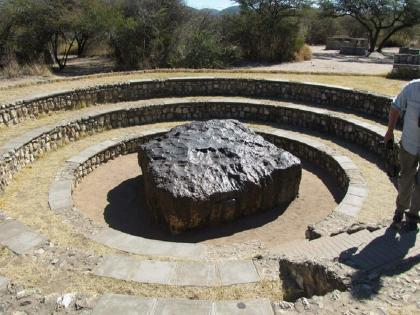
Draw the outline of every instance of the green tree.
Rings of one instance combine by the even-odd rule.
[[[369,51],[372,52],[376,49],[380,53],[387,40],[393,36],[397,32],[420,23],[420,0],[321,0],[320,4],[326,14],[332,16],[349,16],[358,21],[366,30],[370,44]]]
[[[185,6],[181,0],[122,0],[117,5],[120,14],[115,20],[111,29],[111,44],[118,66],[123,69],[128,69],[158,67],[164,67],[168,65],[168,59],[173,35],[178,27],[184,22],[185,12]]]
[[[174,36],[171,49],[170,64],[171,67],[206,68],[222,68],[233,64],[241,58],[239,50],[237,46],[227,40],[223,35],[223,22],[221,17],[207,13],[197,13],[193,12],[186,23],[180,27]]]
[[[238,41],[247,59],[258,61],[282,62],[290,60],[294,58],[294,54],[303,46],[304,42],[302,35],[301,37],[299,18],[303,8],[308,4],[307,1],[299,0],[237,0],[236,2],[240,4],[241,11],[238,17],[232,21],[237,24],[231,28],[235,31],[232,35]]]
[[[113,16],[114,14],[112,6],[107,2],[103,0],[75,0],[76,13],[73,16],[72,27],[74,30],[74,37],[77,43],[77,53],[78,57],[82,57],[84,53],[88,41],[96,37],[106,34],[113,20]]]

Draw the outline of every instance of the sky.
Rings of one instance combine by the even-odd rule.
[[[227,0],[185,0],[186,4],[190,6],[198,9],[207,8],[212,8],[220,10],[232,6],[236,5],[238,4],[233,1]]]

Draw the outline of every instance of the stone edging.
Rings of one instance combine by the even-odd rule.
[[[179,262],[148,260],[139,260],[125,256],[108,256],[103,259],[93,271],[96,276],[112,278],[120,280],[137,282],[142,283],[178,286],[187,286],[206,287],[227,286],[260,282],[262,278],[259,274],[253,261],[249,260],[222,260],[215,262],[195,262],[177,261]]]
[[[67,110],[98,104],[123,102],[162,97],[199,96],[238,96],[264,98],[307,103],[313,105],[343,109],[356,113],[373,117],[383,121],[387,120],[389,108],[392,100],[388,97],[343,87],[329,86],[313,83],[305,83],[280,80],[246,79],[205,77],[185,77],[159,80],[138,80],[115,84],[90,87],[83,89],[61,91],[41,95],[28,99],[9,104],[0,105],[0,126],[16,124],[26,119],[54,111]]]
[[[335,113],[302,105],[291,104],[283,105],[268,105],[262,100],[235,101],[227,98],[227,100],[203,101],[193,101],[178,104],[176,100],[158,105],[135,107],[125,107],[109,110],[92,111],[91,116],[81,116],[75,119],[37,129],[11,141],[0,149],[0,193],[12,179],[14,174],[26,165],[31,163],[46,152],[56,148],[70,141],[74,141],[86,135],[105,130],[166,121],[211,119],[216,118],[232,118],[247,121],[257,121],[263,123],[285,124],[330,134],[359,145],[383,158],[385,162],[385,169],[395,174],[399,167],[398,155],[399,147],[396,143],[391,150],[386,150],[378,145],[383,138],[384,129],[353,119],[344,118]]]
[[[367,195],[367,188],[363,178],[357,167],[349,158],[335,154],[332,150],[322,144],[280,130],[270,134],[261,133],[267,140],[286,149],[301,158],[315,164],[331,173],[338,183],[340,189],[347,194],[334,211],[348,218],[357,216]],[[155,129],[146,134],[138,135],[131,135],[117,141],[106,141],[89,148],[67,160],[65,164],[56,177],[50,188],[49,195],[49,203],[52,210],[65,215],[73,211],[72,190],[74,186],[97,167],[118,156],[137,152],[138,145],[164,131]],[[199,244],[173,243],[147,239],[130,235],[108,228],[102,228],[96,235],[86,234],[87,237],[112,248],[140,255],[185,258],[196,260],[204,259],[207,255],[207,246]],[[311,231],[312,238],[321,237],[325,232],[316,234],[317,229],[315,225]],[[337,225],[333,227],[337,229],[342,225]]]
[[[33,249],[39,247],[47,242],[47,238],[33,231],[18,221],[9,219],[0,223],[0,245],[5,246],[18,255],[23,255],[27,253]]]
[[[239,301],[212,301],[202,300],[180,299],[157,299],[155,298],[143,299],[131,296],[107,294],[100,298],[91,315],[105,315],[126,314],[134,312],[137,314],[148,314],[152,315],[165,314],[182,314],[186,315],[199,314],[217,315],[228,314],[234,315],[245,314],[275,315],[271,304],[268,299],[249,300]]]

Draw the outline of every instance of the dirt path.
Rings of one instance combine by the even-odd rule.
[[[312,54],[312,59],[308,61],[285,63],[281,64],[265,65],[246,67],[243,69],[256,70],[267,70],[293,72],[311,72],[320,74],[325,73],[357,74],[376,75],[386,75],[392,70],[393,64],[393,55],[398,52],[398,49],[392,48],[384,49],[385,56],[375,53],[368,57],[339,55],[339,51],[335,50],[332,51],[323,49],[326,46],[311,46]]]

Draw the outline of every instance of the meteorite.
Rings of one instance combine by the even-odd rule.
[[[302,174],[301,161],[290,153],[272,144],[237,120],[211,120],[194,122],[174,128],[167,133],[144,144],[139,147],[138,160],[143,174],[146,203],[153,218],[157,221],[166,225],[171,233],[176,234],[186,230],[233,221],[237,218],[287,205],[297,197]]]

